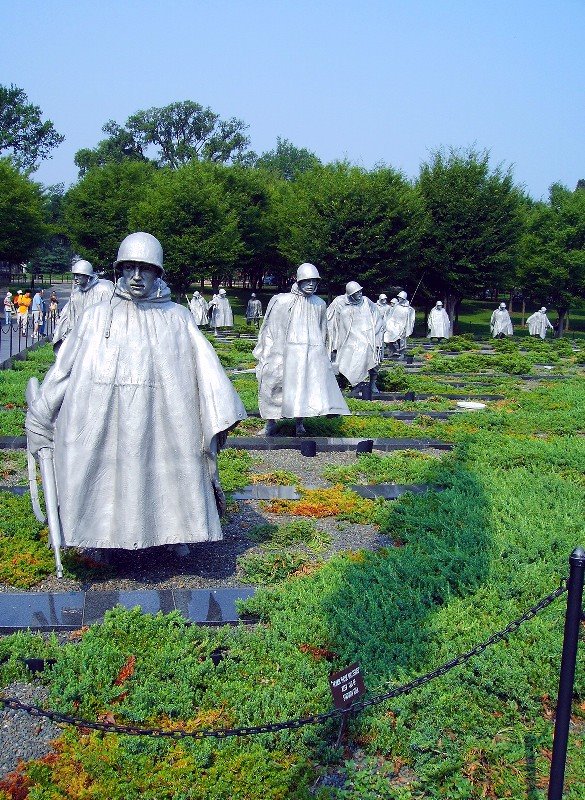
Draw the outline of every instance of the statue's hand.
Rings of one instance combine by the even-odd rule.
[[[44,434],[26,429],[27,439],[27,443],[28,451],[33,455],[37,455],[40,450],[44,448],[54,449],[54,444],[53,439],[45,434]]]

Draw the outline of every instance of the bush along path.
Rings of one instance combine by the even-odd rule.
[[[585,513],[585,447],[584,428],[585,386],[577,378],[558,387],[547,383],[514,396],[512,404],[429,424],[433,437],[456,441],[454,452],[428,466],[428,476],[445,488],[439,493],[408,495],[385,507],[377,522],[397,545],[373,552],[349,551],[291,573],[247,602],[245,609],[261,619],[255,629],[206,629],[186,625],[178,614],[151,616],[117,608],[102,623],[77,634],[73,642],[22,634],[0,639],[1,685],[32,679],[20,657],[34,655],[55,661],[38,679],[46,686],[48,707],[83,718],[189,730],[255,725],[323,712],[331,708],[328,673],[358,660],[370,691],[404,682],[447,661],[501,629],[558,586],[573,547],[582,542]],[[0,798],[152,798],[158,800],[288,798],[398,798],[545,798],[562,636],[563,602],[559,600],[520,628],[513,636],[424,687],[363,712],[350,723],[346,745],[336,748],[336,721],[241,740],[177,741],[65,729],[50,755],[27,763],[0,784]],[[584,648],[580,648],[565,797],[580,800],[585,782]],[[364,467],[365,479],[388,479],[383,462]],[[342,487],[357,479],[352,471],[336,476]]]

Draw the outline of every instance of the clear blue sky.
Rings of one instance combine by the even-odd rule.
[[[74,152],[98,144],[102,125],[111,118],[122,124],[136,110],[188,99],[207,105],[224,117],[239,117],[248,124],[253,148],[258,153],[273,148],[279,135],[313,151],[324,161],[346,158],[369,169],[381,161],[413,177],[434,148],[474,146],[491,151],[493,163],[513,165],[515,179],[535,198],[546,197],[549,185],[557,180],[572,188],[585,174],[585,0],[286,0],[0,0],[0,83],[20,86],[67,139],[35,175],[43,183],[75,182]]]

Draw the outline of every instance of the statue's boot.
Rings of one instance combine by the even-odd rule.
[[[268,419],[264,427],[260,432],[260,435],[270,436],[274,436],[277,431],[277,425],[276,420]]]
[[[298,436],[303,436],[307,433],[303,423],[303,419],[301,418],[296,418],[295,431],[295,435]]]

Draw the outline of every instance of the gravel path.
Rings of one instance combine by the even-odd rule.
[[[62,731],[60,727],[55,725],[46,719],[29,716],[26,712],[9,709],[3,709],[0,713],[0,778],[13,771],[21,760],[26,761],[44,756],[51,751],[51,741],[60,735]],[[22,702],[33,705],[43,705],[48,695],[47,689],[41,685],[35,684],[14,683],[4,688],[3,693],[7,696],[16,698]]]
[[[58,592],[80,590],[186,589],[236,587],[245,584],[237,568],[237,558],[245,552],[258,549],[245,532],[254,525],[288,521],[287,516],[270,514],[263,510],[259,501],[235,501],[224,529],[224,539],[219,542],[208,542],[192,545],[188,556],[181,559],[164,547],[135,551],[110,551],[110,564],[103,567],[103,577],[94,577],[86,582],[66,578],[59,580],[54,576],[48,577],[33,590]],[[352,452],[319,453],[313,458],[303,457],[298,450],[276,450],[272,451],[251,451],[256,460],[252,471],[259,473],[286,470],[298,476],[303,486],[324,487],[330,485],[321,475],[326,465],[340,466],[355,463],[356,455]],[[391,539],[380,533],[374,525],[341,522],[333,518],[324,518],[316,521],[317,526],[334,538],[331,547],[322,557],[344,550],[375,549],[392,544]],[[15,592],[14,588],[0,584],[0,591]],[[430,449],[426,451],[440,457],[445,454]]]
[[[107,590],[165,589],[173,588],[186,589],[236,587],[247,583],[238,572],[237,558],[248,551],[255,551],[258,547],[248,539],[246,531],[254,525],[288,521],[287,516],[267,514],[261,507],[261,501],[235,501],[224,529],[224,539],[219,542],[207,542],[190,546],[190,554],[182,559],[163,547],[139,551],[111,551],[110,564],[104,568],[104,577],[96,577],[85,583],[71,579],[58,580],[51,575],[36,587],[34,591]],[[298,475],[303,486],[326,486],[331,485],[320,476],[326,464],[342,465],[355,462],[355,452],[321,453],[313,458],[305,458],[296,450],[252,451],[256,461],[252,471],[259,473],[286,470]],[[381,535],[375,526],[342,523],[330,518],[317,521],[317,526],[333,536],[333,543],[329,553],[343,550],[364,548],[373,549],[391,544],[388,537]],[[8,587],[0,586],[0,591],[15,591]]]

